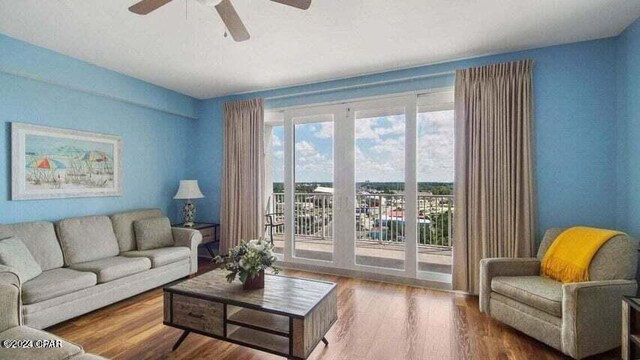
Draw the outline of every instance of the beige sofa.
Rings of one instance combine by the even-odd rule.
[[[0,239],[12,236],[20,238],[42,269],[41,274],[21,285],[21,315],[23,323],[31,328],[42,329],[100,308],[197,272],[197,248],[202,239],[198,231],[180,228],[171,228],[175,246],[143,251],[137,251],[133,222],[138,220],[162,217],[162,212],[158,208],[121,213],[110,216],[95,216],[66,219],[54,224],[50,222],[35,222],[6,225],[0,225]]]
[[[483,259],[480,264],[480,310],[494,318],[574,358],[579,359],[613,349],[621,345],[621,303],[623,295],[635,295],[637,288],[636,276],[638,242],[628,236],[620,235],[611,239],[601,247],[592,261],[589,270],[591,281],[576,283],[562,283],[540,276],[540,263],[550,245],[563,229],[550,229],[545,235],[536,258],[514,259],[501,258]]]
[[[22,324],[20,293],[21,289],[19,277],[6,266],[0,265],[0,343],[4,344],[0,348],[0,360],[27,360],[38,359],[45,360],[49,359],[100,360],[105,358],[91,354],[85,353],[81,347],[44,331],[31,328]],[[5,341],[19,340],[33,340],[33,347],[19,348],[11,348],[15,343]],[[43,347],[42,344],[53,344],[53,347]]]

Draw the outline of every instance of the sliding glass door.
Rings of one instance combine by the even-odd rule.
[[[433,197],[431,180],[450,182],[451,178],[439,175],[451,169],[435,173],[433,169],[444,165],[439,157],[430,155],[439,144],[430,142],[430,135],[453,113],[434,113],[434,108],[425,107],[415,94],[410,95],[332,105],[286,109],[282,112],[281,122],[272,127],[271,152],[273,157],[280,156],[283,162],[271,161],[272,166],[281,166],[282,176],[272,169],[273,177],[282,178],[282,184],[274,185],[273,199],[275,208],[283,212],[284,224],[281,235],[283,260],[287,262],[334,267],[350,270],[416,278],[422,274],[442,270],[448,262],[431,255],[435,251],[450,257],[450,219],[453,209],[443,199]],[[440,262],[442,266],[434,266],[430,261]],[[453,136],[445,130],[442,136]]]
[[[407,238],[412,236],[408,223],[407,209],[411,200],[406,198],[407,184],[406,160],[407,144],[407,118],[415,115],[415,97],[401,97],[380,101],[352,103],[350,107],[355,130],[351,141],[355,149],[353,194],[351,201],[355,206],[351,215],[354,220],[356,237],[354,246],[355,252],[355,265],[378,270],[382,269],[407,270]]]

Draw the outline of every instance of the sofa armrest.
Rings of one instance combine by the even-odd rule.
[[[540,274],[540,261],[536,258],[485,258],[480,261],[480,279],[479,304],[481,312],[488,314],[490,313],[489,305],[491,289],[491,282],[493,277],[502,276],[534,276]]]
[[[0,332],[22,324],[21,303],[21,285],[19,277],[13,268],[4,265],[0,265]]]
[[[191,262],[190,270],[190,274],[196,273],[198,269],[198,246],[202,240],[202,236],[200,232],[196,230],[192,229],[173,227],[172,230],[174,241],[175,246],[180,246],[187,247],[191,250],[191,254],[190,258]]]
[[[621,338],[621,302],[624,295],[630,296],[636,294],[637,284],[635,280],[608,280],[606,281],[592,281],[576,283],[563,284],[562,322],[562,351],[571,356],[578,359],[620,346]]]
[[[0,285],[12,285],[20,288],[21,286],[20,280],[18,275],[13,268],[0,264]]]

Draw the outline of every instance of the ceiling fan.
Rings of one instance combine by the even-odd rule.
[[[231,0],[222,0],[216,5],[213,4],[219,0],[196,0],[203,4],[215,7],[223,22],[234,40],[238,42],[247,40],[251,37],[231,2]],[[141,15],[146,15],[172,1],[173,0],[142,0],[128,8],[130,12]],[[271,0],[271,1],[301,9],[306,11],[310,6],[312,0]]]

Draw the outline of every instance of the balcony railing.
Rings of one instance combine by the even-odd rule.
[[[399,244],[405,242],[405,197],[401,194],[356,194],[355,213],[356,236],[358,242],[375,242],[384,244],[393,243]],[[418,194],[417,203],[417,225],[418,245],[450,248],[453,220],[453,195],[443,195]],[[295,236],[310,238],[316,240],[331,239],[333,231],[333,211],[334,201],[332,194],[298,193],[295,195],[294,214],[294,232]],[[272,193],[271,210],[274,213],[284,214],[285,202],[283,193]],[[274,236],[284,234],[284,226],[273,230]]]

